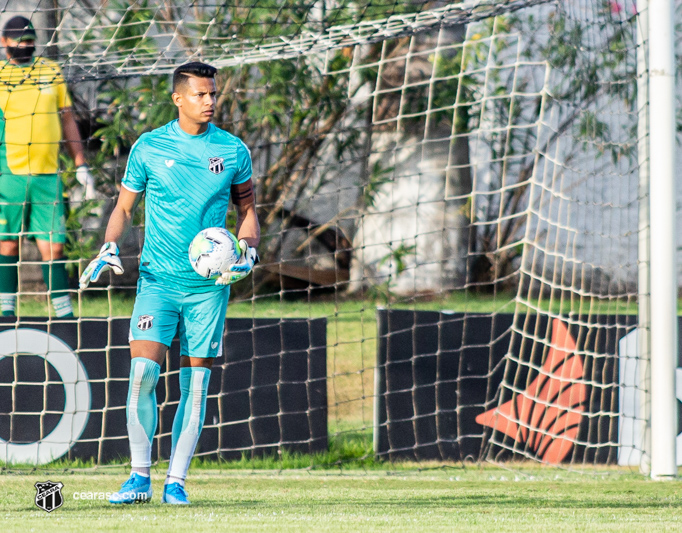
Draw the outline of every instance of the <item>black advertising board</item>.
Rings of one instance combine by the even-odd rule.
[[[378,331],[375,419],[375,451],[379,457],[394,459],[477,460],[488,457],[500,460],[515,458],[541,459],[545,462],[581,461],[611,463],[617,461],[619,399],[618,342],[636,326],[636,315],[594,315],[587,317],[570,316],[565,318],[528,314],[500,314],[492,315],[379,309],[377,313]]]
[[[22,318],[20,322],[3,316],[0,324],[0,461],[34,462],[65,455],[70,458],[94,459],[100,462],[116,461],[129,456],[125,411],[130,363],[128,344],[129,318],[85,318],[78,321],[49,321],[45,318]],[[226,319],[223,356],[214,363],[209,388],[204,427],[196,452],[202,455],[230,459],[276,452],[281,449],[306,453],[327,451],[326,319]],[[169,351],[157,389],[159,423],[153,449],[154,458],[168,459],[170,453],[172,423],[179,398],[179,343],[176,337]],[[37,357],[11,357],[14,353],[43,356]]]

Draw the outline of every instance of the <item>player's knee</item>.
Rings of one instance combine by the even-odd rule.
[[[0,255],[10,256],[14,256],[18,255],[19,251],[19,245],[18,241],[13,241],[0,241]]]
[[[192,368],[204,368],[211,369],[213,365],[214,358],[203,357],[199,357],[181,356],[180,363],[180,367],[183,368],[191,367]]]
[[[165,358],[168,347],[161,343],[153,341],[141,340],[130,340],[131,357],[133,362],[137,359],[148,359],[160,365]]]
[[[131,363],[131,372],[130,389],[133,396],[137,393],[142,394],[153,392],[155,388],[160,374],[160,365],[152,360],[144,358],[134,358]]]

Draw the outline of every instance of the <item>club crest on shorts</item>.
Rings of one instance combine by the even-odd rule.
[[[216,174],[220,174],[224,169],[224,159],[220,157],[210,157],[209,160],[209,167],[208,167],[210,171]]]
[[[45,482],[38,482],[34,485],[37,491],[35,502],[36,506],[49,513],[58,508],[61,507],[64,502],[61,492],[63,485],[61,482],[53,482],[49,480]]]
[[[151,315],[142,315],[138,317],[137,329],[144,331],[149,330],[153,325],[153,321],[154,317]]]

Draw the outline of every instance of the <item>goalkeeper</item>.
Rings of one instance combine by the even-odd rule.
[[[178,109],[179,118],[140,137],[131,150],[117,204],[109,220],[105,236],[106,242],[79,280],[82,289],[108,269],[119,275],[123,272],[117,246],[131,226],[135,207],[142,194],[146,194],[145,210],[146,222],[137,294],[130,326],[131,367],[127,405],[127,424],[131,455],[131,476],[110,499],[111,503],[130,503],[149,500],[152,494],[150,475],[152,441],[157,427],[156,387],[162,363],[177,329],[180,337],[180,400],[172,428],[172,450],[162,501],[171,504],[189,504],[185,478],[203,426],[208,385],[213,361],[221,355],[224,323],[229,294],[229,285],[246,277],[257,261],[256,247],[261,239],[254,201],[250,152],[240,139],[210,124],[216,106],[215,67],[194,61],[179,67],[174,71],[172,100]],[[188,246],[198,232],[209,227],[224,227],[230,197],[237,208],[237,233],[241,250],[240,260],[215,281],[203,278],[194,272],[188,258]]]

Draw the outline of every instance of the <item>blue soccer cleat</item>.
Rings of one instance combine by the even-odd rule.
[[[150,477],[146,477],[133,473],[127,481],[123,483],[120,490],[109,497],[109,502],[113,504],[121,504],[146,503],[150,501],[153,493],[151,486],[151,481]]]
[[[176,505],[186,505],[190,504],[187,492],[181,484],[176,482],[165,485],[162,499],[162,503],[166,503]]]

